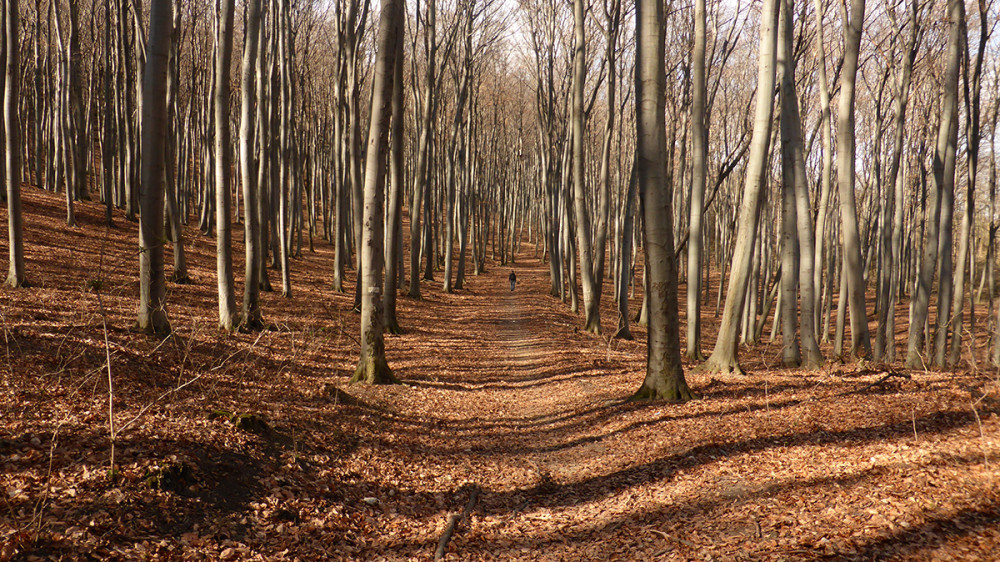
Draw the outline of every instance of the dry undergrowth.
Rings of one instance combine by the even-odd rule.
[[[400,300],[400,319],[407,333],[387,338],[389,361],[406,386],[366,388],[345,386],[357,355],[357,316],[350,313],[352,296],[329,291],[332,252],[324,241],[292,262],[294,299],[266,293],[262,305],[271,329],[257,333],[220,333],[215,327],[214,241],[191,228],[186,232],[193,285],[169,285],[169,312],[175,334],[161,341],[132,332],[136,302],[136,225],[119,218],[114,230],[101,226],[101,209],[92,202],[78,205],[79,228],[62,226],[60,196],[25,190],[29,290],[0,289],[0,561],[11,557],[251,559],[430,559],[451,515],[464,510],[474,489],[478,499],[447,547],[454,560],[817,559],[988,559],[999,547],[1000,389],[995,371],[905,372],[909,379],[877,366],[834,365],[812,372],[780,370],[777,343],[741,350],[751,377],[689,375],[690,384],[704,399],[681,405],[627,403],[641,381],[645,352],[641,329],[635,342],[608,341],[578,333],[581,320],[545,293],[547,269],[527,252],[518,259],[519,290],[506,291],[507,269],[496,266],[455,294],[443,295],[437,282],[423,285],[424,301]],[[106,355],[110,354],[116,471],[110,472],[111,439]],[[710,309],[705,341],[713,338]]]

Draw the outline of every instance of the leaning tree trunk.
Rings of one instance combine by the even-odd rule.
[[[681,362],[677,292],[677,263],[674,255],[671,186],[666,180],[665,72],[663,63],[665,52],[663,3],[659,0],[639,0],[636,5],[636,133],[638,186],[644,203],[646,238],[645,255],[649,270],[649,317],[646,376],[642,385],[632,398],[636,400],[661,399],[676,402],[689,400],[695,397],[686,383]]]
[[[871,358],[871,344],[866,313],[865,284],[854,190],[855,179],[855,87],[865,6],[865,0],[852,0],[849,17],[844,6],[844,19],[845,49],[838,114],[837,143],[838,178],[844,250],[844,266],[847,270],[847,282],[852,337],[851,355],[863,358]]]
[[[368,136],[364,196],[364,221],[363,238],[359,242],[359,278],[361,285],[361,349],[359,362],[351,382],[363,382],[371,384],[398,383],[386,361],[384,341],[381,291],[383,287],[382,271],[384,258],[383,249],[384,241],[383,212],[385,170],[389,140],[395,60],[402,57],[403,0],[382,0],[382,11],[373,81],[372,109]]]
[[[230,88],[229,83],[233,44],[234,0],[221,0],[217,43],[218,47],[215,65],[215,88],[213,93],[215,131],[214,146],[216,213],[216,246],[219,318],[219,328],[225,330],[232,330],[237,316],[234,291],[231,239],[231,201],[230,191],[232,152],[229,107]]]
[[[760,51],[758,57],[758,74],[756,102],[750,152],[745,178],[744,189],[730,275],[719,333],[713,353],[701,369],[706,372],[742,372],[736,356],[737,338],[752,266],[752,257],[760,211],[761,193],[767,174],[766,163],[771,134],[777,34],[778,0],[765,0],[760,27]]]
[[[140,302],[138,316],[138,328],[146,332],[162,335],[170,332],[165,307],[164,245],[164,149],[166,126],[166,90],[171,34],[171,0],[151,0],[149,35],[146,48],[146,61],[143,84],[141,169],[140,198],[141,209],[139,241],[140,249]]]

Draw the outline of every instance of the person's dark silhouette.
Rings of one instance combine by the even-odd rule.
[[[516,276],[513,270],[510,273],[509,277],[510,289],[512,293],[515,289],[516,281]]]

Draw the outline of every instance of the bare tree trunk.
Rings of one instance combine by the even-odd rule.
[[[619,317],[615,337],[628,340],[633,338],[629,328],[628,291],[629,280],[633,280],[633,273],[631,265],[631,258],[633,247],[634,201],[636,197],[636,165],[633,161],[624,202],[623,221],[621,232],[621,247],[618,258],[619,264],[617,290],[617,302]]]
[[[636,5],[636,133],[638,186],[644,202],[646,242],[646,262],[649,268],[649,319],[646,374],[643,384],[633,396],[633,400],[663,399],[674,403],[696,398],[686,383],[681,362],[677,292],[677,265],[674,253],[671,185],[666,180],[666,135],[664,58],[665,52],[663,3],[659,0],[639,0]]]
[[[397,383],[385,358],[381,291],[383,287],[382,271],[384,255],[383,209],[385,170],[389,140],[394,72],[397,58],[402,58],[403,0],[382,0],[382,9],[373,82],[372,108],[368,139],[365,181],[364,222],[363,238],[360,242],[359,279],[362,285],[361,320],[361,350],[359,363],[351,382],[364,382],[370,384]]]
[[[164,149],[165,160],[164,179],[166,213],[169,220],[170,237],[173,247],[174,268],[170,278],[175,283],[184,284],[189,282],[180,216],[181,212],[177,203],[177,183],[175,175],[175,160],[177,137],[174,124],[175,120],[177,93],[179,89],[179,59],[180,10],[175,12],[172,28],[172,45],[168,71],[167,96],[166,141]]]
[[[390,190],[388,198],[388,206],[385,242],[385,288],[382,300],[385,330],[391,333],[398,334],[402,332],[397,317],[396,311],[399,271],[402,265],[402,219],[404,168],[403,138],[404,132],[403,57],[396,55],[393,68],[391,111],[390,154]]]
[[[705,0],[695,0],[694,11],[694,41],[692,55],[692,90],[691,94],[692,112],[692,180],[690,200],[687,277],[687,344],[686,355],[689,360],[698,361],[705,360],[701,348],[701,271],[703,263],[703,246],[704,242],[703,225],[704,204],[707,169],[707,144],[708,138],[706,108],[707,87],[706,82],[706,13]]]
[[[232,153],[229,107],[230,99],[230,76],[233,44],[234,0],[221,0],[217,40],[218,48],[215,64],[215,85],[213,96],[215,130],[214,147],[216,214],[216,246],[219,319],[219,328],[225,330],[232,330],[237,317],[234,290],[231,239],[231,197],[230,193]]]
[[[23,244],[23,221],[20,192],[21,181],[19,100],[20,96],[19,37],[19,0],[6,0],[4,13],[6,53],[4,87],[4,121],[6,155],[5,164],[8,214],[9,254],[9,268],[6,282],[9,286],[18,287],[26,285],[25,266]]]
[[[255,83],[256,59],[259,49],[261,9],[261,0],[251,0],[247,5],[248,10],[241,73],[240,156],[240,169],[245,210],[244,232],[245,240],[245,282],[242,309],[242,326],[247,329],[259,329],[263,325],[259,299],[259,283],[261,252],[260,221],[256,163],[254,157],[254,128],[255,124],[253,105],[255,97],[254,87],[264,87]]]
[[[837,140],[838,179],[844,244],[844,266],[847,270],[847,281],[850,310],[852,343],[851,352],[855,357],[871,358],[871,345],[866,314],[864,272],[862,260],[854,189],[855,177],[855,86],[866,0],[851,0],[849,16],[846,4],[842,4],[844,28],[844,61],[838,115]]]
[[[957,133],[957,106],[959,69],[961,56],[961,25],[964,20],[964,3],[960,0],[948,0],[949,38],[947,49],[947,64],[943,80],[943,93],[939,126],[933,161],[933,179],[935,191],[928,214],[923,259],[913,301],[913,311],[909,332],[906,365],[911,368],[926,366],[922,354],[924,339],[924,326],[927,320],[930,292],[939,251],[939,223],[944,193],[954,187],[953,164],[949,178],[947,162],[949,155],[953,163]]]
[[[782,165],[781,208],[781,249],[780,308],[776,317],[781,314],[782,362],[785,367],[798,367],[801,362],[801,354],[798,342],[797,288],[799,280],[799,256],[800,246],[797,233],[798,224],[796,150],[801,151],[799,125],[797,117],[797,98],[794,81],[795,64],[792,45],[793,35],[789,0],[781,0],[778,40],[778,63],[782,71],[780,96],[781,106],[780,125]],[[807,301],[803,293],[803,304]],[[803,309],[803,317],[807,316]]]
[[[753,130],[749,158],[745,178],[743,201],[740,208],[738,228],[729,283],[718,337],[713,353],[701,369],[706,372],[743,372],[736,358],[736,347],[741,315],[743,311],[752,265],[752,257],[760,211],[761,193],[765,181],[767,156],[771,135],[777,34],[778,0],[764,0],[760,29],[760,49],[758,57],[758,75]]]
[[[986,0],[978,0],[980,29],[979,46],[970,81],[968,55],[966,51],[966,64],[962,66],[965,72],[966,130],[968,152],[966,205],[960,232],[958,259],[958,269],[955,280],[955,296],[951,319],[952,337],[948,363],[953,366],[959,362],[963,330],[963,315],[965,291],[966,270],[969,266],[970,295],[973,278],[969,260],[970,250],[975,212],[975,187],[978,175],[980,138],[980,88],[985,50],[992,28],[988,22],[989,18]],[[972,330],[974,319],[974,299],[970,304],[970,335],[973,339],[973,349],[975,348]],[[963,41],[967,52],[968,46],[967,27],[963,24]]]
[[[165,308],[164,244],[164,188],[163,184],[164,148],[166,125],[166,88],[171,38],[172,11],[171,0],[151,0],[149,35],[146,51],[147,55],[143,82],[141,174],[140,201],[142,206],[139,231],[140,301],[138,316],[138,328],[148,333],[163,335],[170,331]]]
[[[903,207],[903,185],[899,175],[904,147],[905,126],[912,66],[917,52],[918,21],[917,16],[918,5],[915,0],[910,5],[910,30],[902,62],[894,105],[894,135],[893,150],[886,187],[885,211],[887,216],[891,211],[893,218],[890,228],[884,226],[882,242],[884,246],[882,267],[884,275],[879,291],[879,324],[875,340],[874,359],[892,362],[895,357],[895,288],[899,282],[901,267],[895,265],[896,256],[901,256]],[[892,190],[890,199],[888,189]]]
[[[278,39],[277,53],[279,69],[279,83],[280,95],[277,102],[280,122],[279,135],[279,184],[273,188],[277,190],[278,202],[277,217],[279,254],[282,280],[282,297],[291,298],[291,288],[289,254],[289,227],[288,229],[290,187],[292,172],[290,159],[292,155],[291,109],[292,110],[290,55],[291,46],[288,35],[290,30],[289,0],[279,0],[279,12],[275,16]]]

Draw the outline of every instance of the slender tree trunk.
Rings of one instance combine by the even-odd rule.
[[[967,25],[962,25],[963,43],[966,47],[966,63],[963,67],[965,71],[966,131],[968,151],[966,195],[966,204],[960,231],[958,258],[958,269],[955,280],[955,296],[951,318],[952,337],[948,362],[951,366],[957,364],[960,358],[963,329],[963,315],[965,291],[966,268],[969,268],[970,293],[973,280],[972,269],[974,263],[970,263],[969,256],[975,253],[970,251],[975,213],[975,187],[977,179],[979,163],[980,131],[980,86],[985,50],[991,30],[986,0],[978,0],[980,29],[979,46],[972,72],[971,80],[969,74]],[[970,334],[973,338],[973,349],[975,349],[973,328],[975,300],[970,301]]]
[[[234,0],[220,0],[217,58],[215,62],[215,86],[213,94],[215,132],[214,143],[215,158],[216,238],[217,275],[219,306],[219,328],[225,330],[232,330],[237,317],[234,290],[231,239],[231,197],[230,193],[232,153],[229,107],[230,89],[229,83],[233,46]]]
[[[633,338],[629,328],[628,291],[629,282],[633,279],[633,273],[631,263],[634,218],[633,207],[636,194],[636,165],[633,161],[627,191],[624,202],[623,221],[621,232],[621,247],[619,259],[617,303],[619,316],[618,325],[615,336],[619,338],[629,340]]]
[[[692,90],[691,94],[692,112],[692,179],[690,201],[687,276],[687,344],[686,355],[689,360],[698,361],[705,360],[701,348],[701,269],[704,261],[703,252],[704,235],[703,227],[704,202],[707,171],[707,143],[708,137],[706,107],[707,90],[705,73],[706,27],[706,13],[705,0],[695,0],[694,11],[694,42],[692,54]]]
[[[780,307],[782,346],[782,364],[787,367],[798,367],[801,363],[801,353],[798,342],[798,324],[797,291],[799,281],[800,247],[797,230],[798,224],[796,151],[801,151],[800,140],[801,132],[797,118],[798,104],[794,81],[795,65],[792,43],[793,37],[790,0],[781,0],[778,41],[778,62],[782,72],[780,101],[781,105],[780,125],[782,166],[781,207],[781,248]],[[803,293],[803,305],[807,301]],[[807,313],[803,309],[803,318]]]
[[[752,257],[760,211],[761,193],[767,173],[766,164],[771,135],[777,34],[778,0],[764,0],[760,29],[760,51],[758,57],[758,76],[753,131],[743,193],[729,283],[718,338],[712,354],[702,368],[706,372],[743,372],[736,358],[736,347],[740,323],[739,318],[743,311],[752,265]]]
[[[901,166],[904,149],[905,127],[912,67],[917,51],[917,14],[918,6],[915,0],[910,5],[910,30],[902,63],[894,105],[895,114],[893,128],[894,133],[893,150],[886,187],[885,211],[887,216],[892,213],[891,228],[884,227],[882,243],[890,247],[883,250],[882,270],[885,272],[879,295],[879,322],[874,352],[874,359],[889,362],[895,359],[895,288],[899,284],[901,264],[896,265],[896,257],[901,255],[903,220],[903,184],[899,173]],[[890,199],[888,189],[892,190]]]
[[[8,207],[9,267],[6,283],[14,288],[26,285],[25,265],[23,245],[23,220],[21,204],[20,187],[21,180],[19,100],[20,96],[19,35],[19,0],[5,0],[5,37],[6,51],[4,91],[4,123],[6,155],[5,162],[7,202]]]
[[[248,11],[241,74],[240,153],[240,169],[245,210],[244,232],[245,240],[245,282],[242,309],[242,326],[248,329],[259,329],[263,324],[259,301],[259,281],[261,254],[258,199],[257,171],[254,156],[254,111],[256,58],[259,50],[260,23],[261,15],[260,0],[250,0],[247,6]]]
[[[955,122],[957,115],[958,80],[961,55],[961,24],[964,19],[964,3],[960,0],[948,0],[949,35],[946,70],[943,79],[943,94],[941,104],[941,115],[933,160],[933,179],[935,192],[928,212],[924,252],[913,300],[913,311],[909,331],[906,364],[909,368],[920,368],[926,365],[921,351],[924,343],[924,327],[927,321],[930,291],[938,258],[940,240],[938,230],[944,193],[953,188],[953,165],[949,176],[946,162],[955,151],[957,132]]]
[[[184,285],[189,282],[181,221],[177,200],[177,179],[175,175],[175,167],[177,139],[175,127],[177,94],[179,89],[179,59],[180,10],[175,12],[172,28],[172,45],[168,72],[167,95],[166,141],[164,149],[165,159],[164,174],[165,202],[173,250],[174,268],[169,280]]]
[[[351,381],[379,384],[398,382],[393,375],[385,356],[381,291],[383,287],[382,271],[384,255],[383,209],[385,170],[389,140],[394,72],[397,57],[402,59],[403,0],[382,0],[382,11],[373,81],[372,108],[368,139],[365,181],[364,222],[363,238],[360,242],[359,278],[362,285],[361,320],[361,350],[359,364]]]
[[[391,111],[390,154],[390,190],[388,198],[388,206],[385,242],[385,288],[382,301],[385,331],[396,334],[401,333],[396,311],[399,271],[402,264],[402,225],[404,149],[403,144],[404,126],[403,63],[402,56],[396,56],[393,67]]]
[[[864,272],[861,254],[861,246],[854,191],[855,177],[855,86],[866,0],[851,0],[849,16],[846,5],[843,6],[844,36],[844,47],[845,51],[838,111],[837,143],[838,179],[844,246],[844,266],[847,270],[847,281],[851,320],[852,347],[851,354],[856,357],[870,358],[872,353],[866,313]]]

